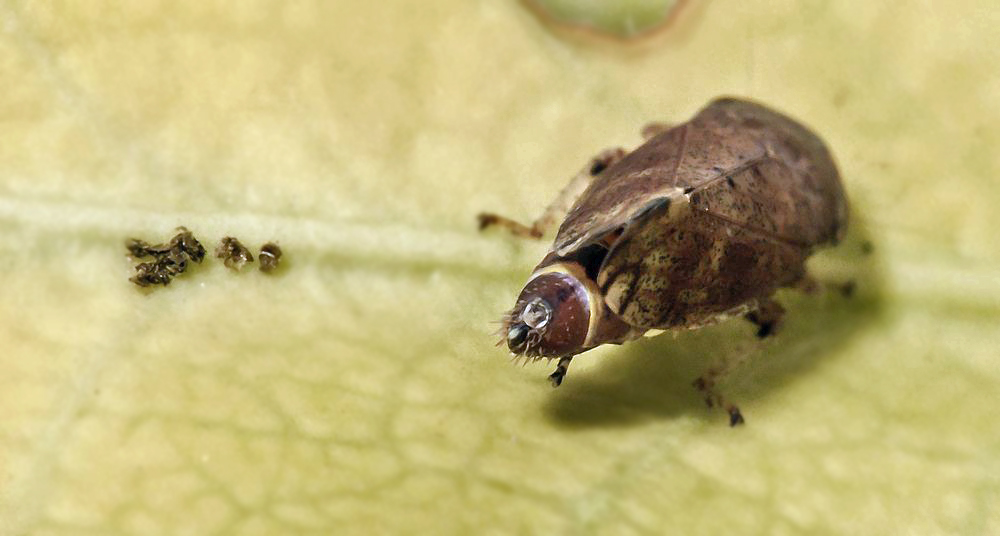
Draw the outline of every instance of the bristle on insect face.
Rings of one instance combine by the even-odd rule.
[[[510,358],[512,364],[517,365],[519,364],[523,367],[530,363],[534,363],[542,359],[542,356],[536,355],[522,355],[512,354]],[[553,358],[545,358],[550,360]]]
[[[504,313],[498,321],[494,321],[494,323],[499,323],[500,327],[492,335],[499,337],[499,339],[495,346],[502,346],[506,341],[506,337],[513,319],[513,310],[509,310]]]
[[[494,324],[499,324],[503,326],[508,326],[512,321],[513,315],[512,311],[508,311],[503,314],[499,320],[494,320],[489,323]]]

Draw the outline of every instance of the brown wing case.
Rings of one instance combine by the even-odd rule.
[[[621,226],[625,229],[604,260],[597,279],[610,309],[631,325],[649,328],[692,327],[709,323],[719,315],[748,305],[803,277],[805,260],[816,246],[839,240],[846,226],[847,206],[836,169],[822,142],[811,132],[784,116],[753,103],[728,99],[714,102],[690,121],[658,136],[625,158],[585,195],[560,230],[557,246],[586,245],[592,236]],[[656,150],[667,164],[654,166],[652,172],[639,172],[654,156]],[[610,217],[596,208],[603,203],[616,208]],[[595,231],[577,232],[590,224]]]
[[[690,194],[692,205],[740,225],[767,233],[781,240],[807,247],[839,240],[846,225],[847,206],[836,168],[822,141],[809,130],[792,120],[759,104],[727,98],[714,101],[689,121],[654,137],[621,160],[591,184],[571,210],[559,230],[553,248],[560,255],[564,255],[632,222],[660,200]],[[740,189],[719,189],[712,185],[742,183]]]
[[[610,309],[629,325],[646,328],[667,329],[677,327],[697,327],[714,322],[723,313],[743,312],[740,307],[752,307],[757,299],[769,296],[778,288],[798,281],[803,275],[808,249],[745,226],[736,225],[707,211],[697,209],[682,199],[673,203],[667,202],[649,211],[648,216],[631,224],[607,255],[596,280]]]

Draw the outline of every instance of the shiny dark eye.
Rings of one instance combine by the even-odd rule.
[[[523,323],[516,323],[510,327],[507,333],[507,343],[510,350],[515,353],[522,351],[527,339],[529,329],[527,325]]]

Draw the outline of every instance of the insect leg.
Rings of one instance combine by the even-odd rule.
[[[569,364],[573,356],[561,358],[558,363],[556,369],[549,377],[549,379],[554,387],[558,387],[567,373]]]
[[[663,122],[652,122],[643,126],[641,130],[641,134],[645,140],[653,138],[659,134],[669,130],[675,126],[674,124]]]
[[[617,148],[603,151],[594,157],[583,169],[578,172],[550,205],[545,209],[544,213],[529,226],[499,215],[491,213],[481,213],[477,216],[480,230],[493,226],[499,226],[516,236],[528,238],[540,239],[550,230],[562,221],[572,206],[593,180],[626,154],[625,149]]]
[[[526,238],[541,239],[544,234],[542,230],[538,229],[535,225],[527,226],[516,221],[493,213],[479,213],[477,217],[479,225],[479,229],[483,230],[489,227],[496,226],[502,227],[515,236]]]
[[[729,415],[731,427],[745,423],[745,421],[738,407],[725,399],[716,388],[716,382],[719,377],[725,373],[725,369],[713,369],[708,371],[694,382],[693,386],[699,390],[702,394],[708,407],[721,407],[725,409]]]
[[[785,311],[783,307],[776,301],[772,299],[767,299],[762,301],[758,308],[746,314],[745,318],[754,324],[758,327],[757,337],[763,339],[776,333],[783,319]]]
[[[815,279],[808,275],[806,275],[798,282],[793,286],[807,294],[816,294],[823,290],[829,290],[837,292],[846,298],[852,297],[857,289],[857,283],[852,279],[844,281],[834,282],[828,281],[822,282]]]

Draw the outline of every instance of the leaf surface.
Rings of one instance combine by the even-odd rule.
[[[11,1],[0,4],[0,414],[0,534],[664,534],[996,534],[1000,528],[1000,428],[996,423],[1000,305],[1000,193],[997,10],[989,1],[962,0],[939,10],[910,4],[777,2],[765,10],[722,2],[683,6],[674,30],[632,45],[559,38],[516,2],[258,2],[47,3]],[[839,162],[854,212],[852,234],[841,248],[818,257],[812,268],[824,280],[857,280],[856,296],[783,294],[790,317],[776,341],[760,347],[742,322],[595,351],[579,357],[559,391],[547,386],[547,366],[512,367],[490,332],[547,246],[476,231],[475,214],[486,209],[530,221],[588,158],[605,147],[638,144],[643,123],[682,120],[719,94],[738,94],[765,101],[802,120],[827,140]],[[226,234],[252,247],[276,239],[285,251],[284,267],[271,278],[253,270],[233,274],[212,258],[164,288],[144,293],[129,283],[125,238],[166,239],[178,224],[190,228],[209,250]],[[711,363],[751,355],[723,386],[749,420],[744,428],[729,430],[721,413],[707,410],[689,384]]]

